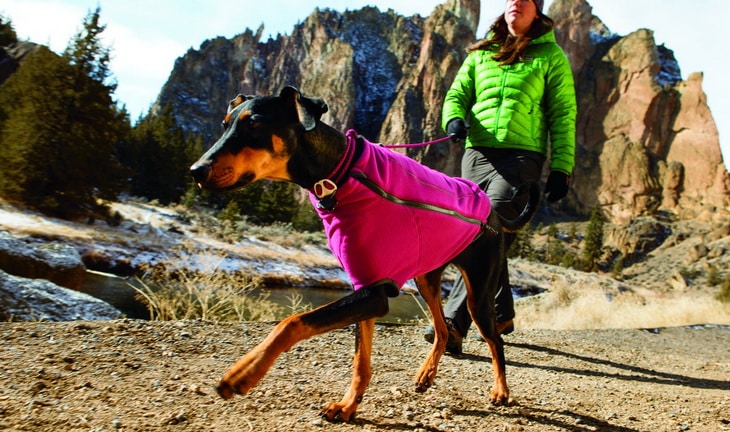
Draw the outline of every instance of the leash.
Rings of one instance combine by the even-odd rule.
[[[406,144],[377,144],[383,147],[390,148],[407,148],[427,146],[437,144],[451,139],[450,135],[445,137],[439,138],[431,141],[418,143]]]

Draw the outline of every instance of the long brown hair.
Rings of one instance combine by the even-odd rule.
[[[467,47],[467,52],[478,50],[490,50],[495,52],[491,59],[500,62],[500,65],[509,65],[523,60],[525,52],[529,43],[534,39],[553,29],[554,25],[554,21],[549,17],[541,13],[534,21],[526,34],[516,37],[510,34],[504,14],[499,17],[494,21],[489,30],[486,37]]]

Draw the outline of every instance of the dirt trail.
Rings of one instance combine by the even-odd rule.
[[[379,326],[374,343],[372,384],[353,424],[331,424],[317,417],[319,407],[341,396],[349,382],[354,339],[351,329],[342,330],[308,340],[283,355],[262,382],[248,395],[224,402],[212,389],[221,373],[241,354],[264,337],[272,323],[217,324],[199,321],[164,322],[124,320],[107,322],[33,323],[1,323],[0,339],[0,430],[15,431],[325,431],[391,430],[402,431],[730,431],[730,330],[726,327],[669,328],[654,332],[639,330],[518,330],[507,337],[508,380],[514,401],[509,407],[491,407],[486,401],[492,377],[487,345],[470,337],[465,344],[465,355],[460,358],[444,356],[435,386],[423,395],[412,390],[414,373],[430,347],[422,339],[420,326]]]

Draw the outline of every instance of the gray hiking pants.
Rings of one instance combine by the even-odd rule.
[[[492,211],[496,211],[505,219],[513,219],[518,216],[526,204],[528,198],[527,194],[516,198],[513,203],[512,199],[513,189],[526,182],[540,180],[545,158],[541,153],[509,149],[480,148],[467,148],[462,159],[461,176],[477,183],[488,195],[492,203]],[[444,307],[445,317],[451,320],[461,335],[465,337],[472,321],[468,311],[466,298],[467,294],[463,279],[459,273],[447,302]],[[514,304],[509,282],[506,256],[505,256],[496,299],[496,322],[503,322],[515,318]],[[475,290],[476,309],[475,313],[488,313],[484,293]],[[505,252],[517,236],[513,233],[505,233]]]

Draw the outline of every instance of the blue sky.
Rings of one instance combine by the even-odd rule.
[[[232,37],[248,28],[255,30],[263,23],[265,35],[289,34],[295,24],[302,21],[317,7],[329,7],[341,11],[373,5],[383,10],[392,9],[406,16],[417,14],[428,17],[435,6],[444,2],[439,0],[300,0],[295,2],[283,0],[225,2],[164,0],[0,0],[0,13],[10,18],[19,37],[44,44],[60,52],[79,29],[85,14],[100,5],[102,23],[106,24],[105,43],[112,48],[111,69],[118,81],[117,99],[125,104],[134,119],[146,112],[171,72],[175,59],[191,48],[197,49],[203,41],[217,36]],[[685,79],[692,72],[704,72],[703,88],[708,96],[708,102],[720,132],[721,145],[726,166],[730,165],[730,87],[725,81],[730,70],[730,56],[723,54],[727,49],[723,30],[730,16],[730,2],[721,0],[588,0],[597,16],[615,33],[626,35],[640,28],[648,28],[654,31],[656,42],[674,51]],[[503,0],[482,1],[479,36],[483,35],[487,25],[504,10]],[[546,0],[545,11],[553,0]]]

